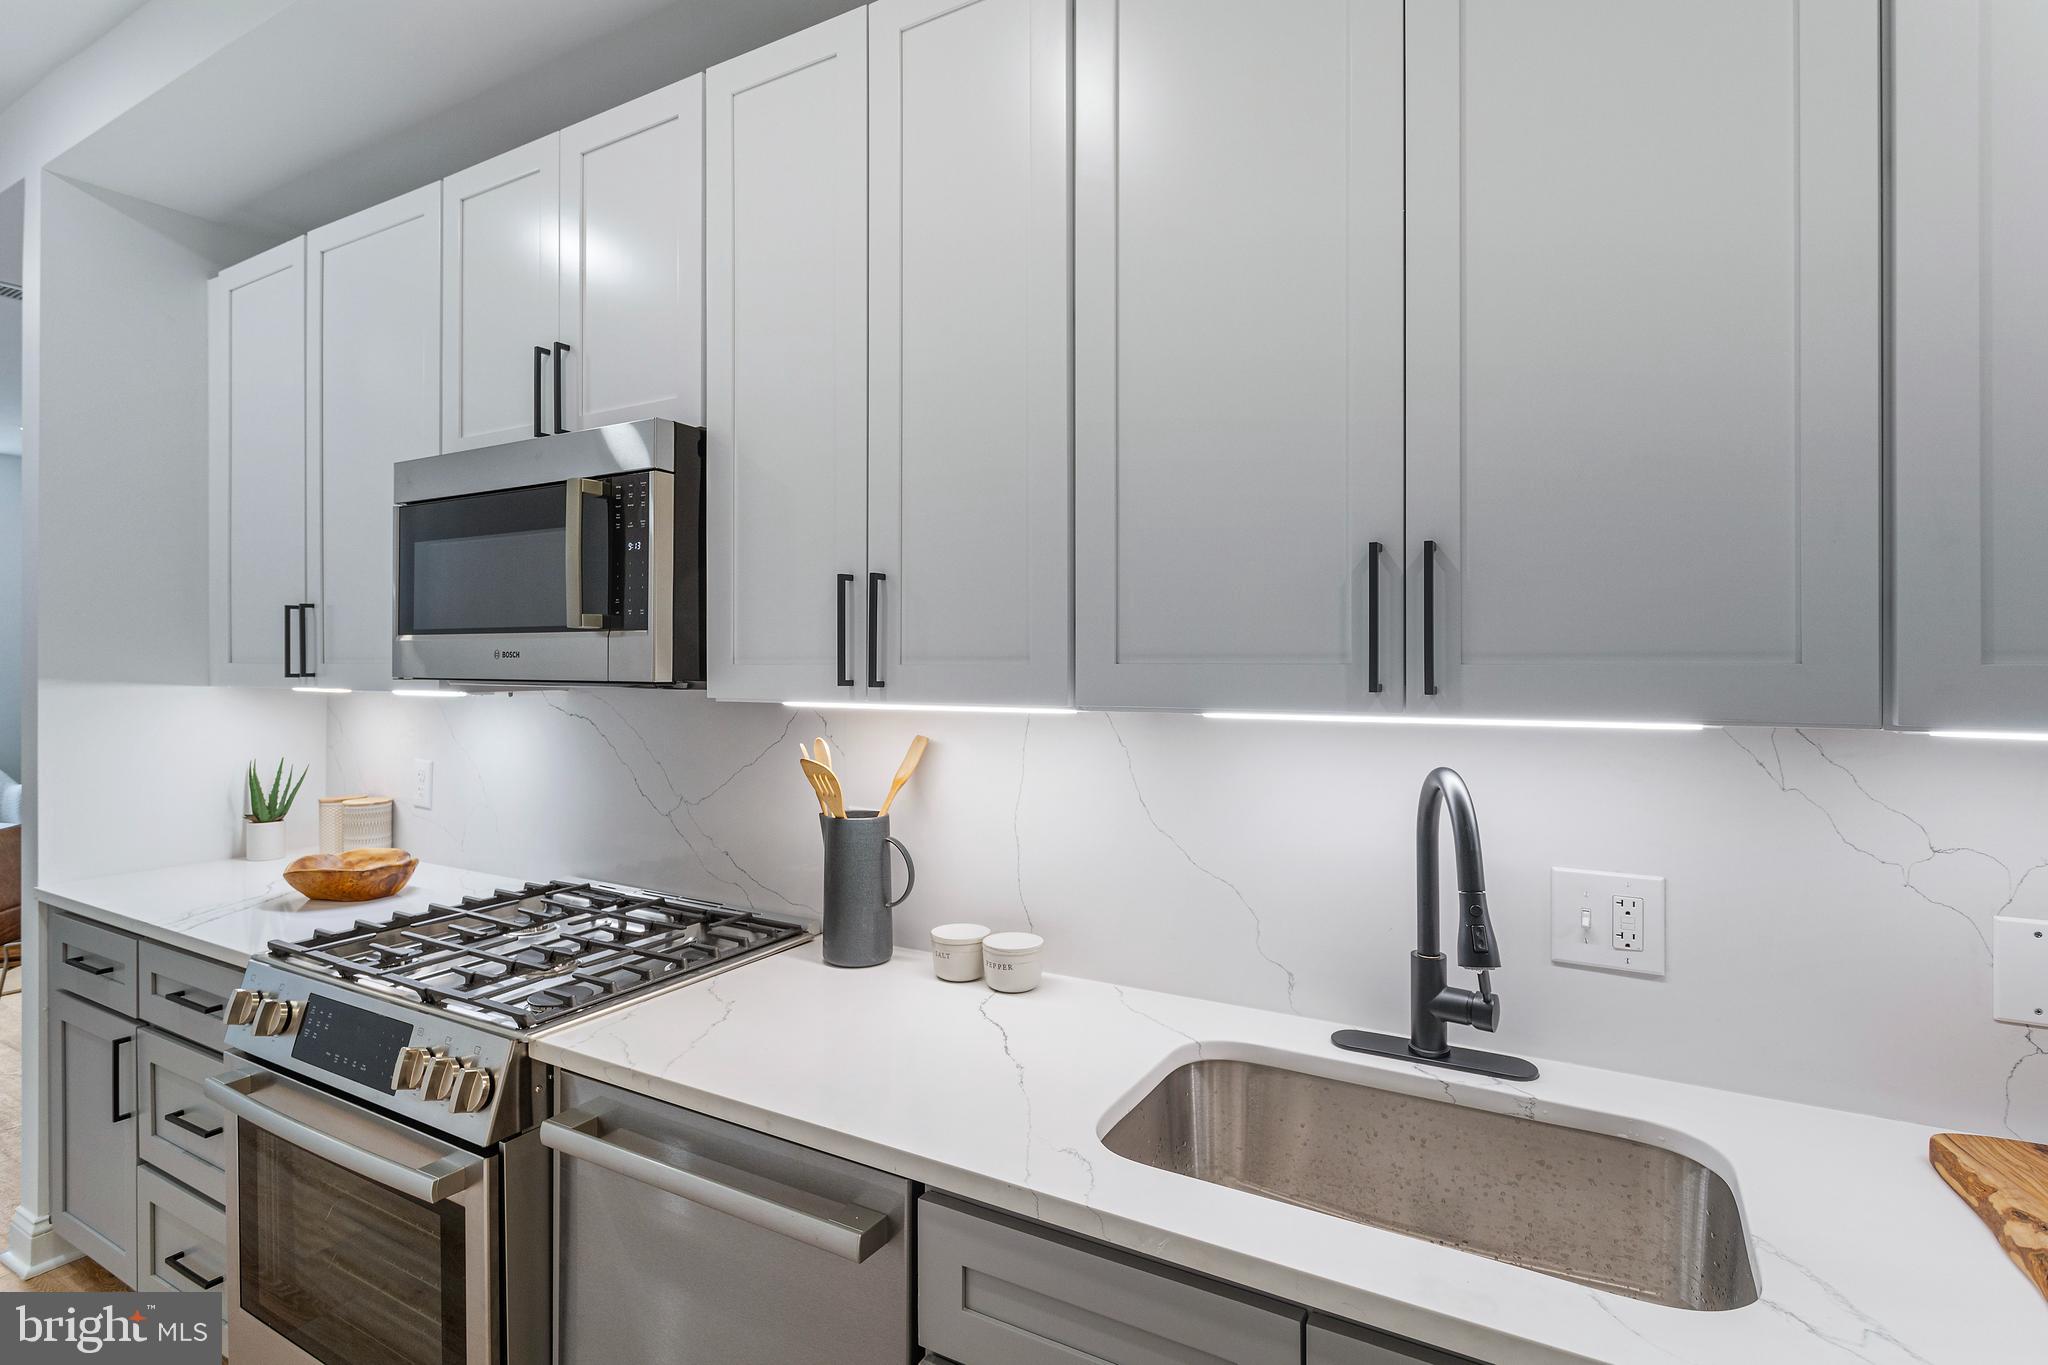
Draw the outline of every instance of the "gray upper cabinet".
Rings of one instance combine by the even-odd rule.
[[[322,685],[381,687],[391,686],[393,611],[393,464],[437,453],[440,406],[439,306],[441,266],[441,197],[438,187],[429,186],[314,231],[306,237],[306,446],[308,454],[307,575],[313,602],[312,658],[304,664]]]
[[[451,451],[495,445],[553,430],[552,365],[558,364],[559,248],[559,134],[551,134],[449,177],[442,182],[443,273],[442,360],[442,450]]]
[[[867,690],[856,665],[861,643],[858,594],[866,564],[867,440],[867,14],[856,10],[710,69],[705,84],[707,567],[707,670],[710,695],[724,699],[776,700],[857,697]]]
[[[2039,378],[2048,363],[2048,143],[2040,134],[2048,115],[2048,9],[2034,0],[1900,0],[1896,6],[1894,314],[1895,392],[1893,559],[1894,723],[1907,728],[2048,728],[2048,478],[2048,387]]]
[[[1402,402],[1402,8],[1399,0],[1079,0],[1076,11],[1075,266],[1076,695],[1082,706],[1375,711],[1401,708]]]
[[[215,684],[283,683],[301,661],[293,615],[305,597],[307,469],[305,399],[305,239],[296,238],[215,276],[209,287],[210,381],[210,678]]]
[[[1869,725],[1881,721],[1880,4],[1868,0],[1698,0],[1407,0],[1408,674],[1410,711],[1443,714]]]
[[[883,0],[869,8],[869,303],[868,582],[861,595],[877,667],[860,674],[875,701],[1066,705],[1070,701],[1068,178],[1068,21],[1066,0]]]

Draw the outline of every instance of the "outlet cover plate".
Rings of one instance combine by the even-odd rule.
[[[1652,977],[1664,977],[1666,965],[1666,930],[1665,879],[1660,876],[1616,873],[1553,867],[1551,957],[1558,964]],[[1640,900],[1640,947],[1632,951],[1616,947],[1618,902]]]
[[[432,760],[417,758],[414,765],[414,788],[411,803],[415,808],[424,810],[432,808],[433,770]]]
[[[2048,920],[2003,916],[1994,917],[1994,1017],[2002,1021],[2028,1025],[2048,1025]]]

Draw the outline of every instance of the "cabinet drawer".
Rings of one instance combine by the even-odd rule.
[[[231,993],[239,986],[242,972],[228,966],[150,942],[140,943],[139,1017],[144,1021],[216,1052],[223,1047],[225,1005]]]
[[[139,1232],[137,1288],[178,1291],[221,1290],[227,1270],[224,1209],[155,1171],[144,1168],[138,1174],[137,1220]]]
[[[1344,1321],[1311,1314],[1306,1329],[1306,1365],[1481,1365],[1470,1357],[1456,1355]]]
[[[204,1079],[222,1069],[221,1057],[149,1029],[140,1030],[138,1061],[139,1105],[138,1153],[141,1159],[220,1203],[225,1200],[226,1117],[204,1092]]]
[[[926,1195],[919,1204],[919,1344],[945,1357],[982,1365],[1069,1365],[1078,1358],[1128,1365],[1300,1365],[1303,1310],[938,1195]]]
[[[133,937],[58,911],[49,916],[48,979],[57,989],[101,1005],[133,1019],[137,1012],[138,943]]]

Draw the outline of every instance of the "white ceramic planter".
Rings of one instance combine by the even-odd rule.
[[[252,861],[271,861],[283,859],[285,850],[284,821],[258,822],[245,818],[245,859]]]

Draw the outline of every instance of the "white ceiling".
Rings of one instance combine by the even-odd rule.
[[[54,161],[52,170],[215,223],[274,230],[279,239],[421,185],[851,7],[848,0],[436,0],[300,0]]]
[[[57,66],[72,58],[144,4],[147,0],[0,0],[0,110],[4,110]]]

